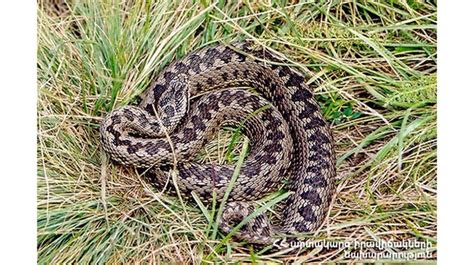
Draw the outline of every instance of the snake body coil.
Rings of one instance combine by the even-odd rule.
[[[288,182],[284,188],[294,192],[280,204],[278,225],[270,224],[265,215],[261,214],[242,227],[236,236],[251,243],[267,244],[273,241],[275,232],[291,234],[313,232],[322,224],[335,191],[335,158],[332,136],[319,108],[301,74],[281,64],[269,64],[279,61],[275,55],[248,42],[204,48],[176,61],[162,71],[153,85],[144,93],[138,106],[127,106],[114,110],[105,117],[100,128],[100,137],[103,148],[113,160],[123,164],[147,169],[145,175],[155,186],[164,187],[168,182],[169,172],[173,167],[177,173],[176,182],[182,194],[189,197],[193,190],[204,201],[210,201],[215,190],[218,201],[222,199],[234,171],[234,165],[219,165],[198,163],[191,161],[223,124],[239,127],[250,140],[250,152],[245,159],[234,187],[231,192],[220,222],[220,228],[227,233],[232,229],[232,225],[241,221],[255,210],[254,201],[279,188],[285,178]],[[257,93],[247,90],[240,87],[253,87]]]

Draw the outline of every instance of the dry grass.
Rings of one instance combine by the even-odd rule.
[[[100,149],[98,138],[98,125],[104,114],[118,106],[129,104],[147,87],[155,74],[172,60],[200,47],[215,43],[248,38],[279,51],[287,57],[288,62],[305,73],[327,118],[333,125],[338,158],[337,195],[328,219],[315,238],[338,242],[350,241],[405,240],[429,241],[433,246],[427,251],[436,257],[436,4],[429,1],[255,1],[248,2],[174,1],[161,0],[156,3],[152,1],[80,1],[68,4],[62,13],[48,11],[47,1],[38,11],[38,239],[39,263],[97,262],[102,263],[146,263],[269,262],[348,261],[342,249],[302,249],[299,253],[275,252],[253,249],[244,243],[223,240],[225,236],[214,232],[215,208],[204,209],[198,205],[162,194],[143,181],[134,170],[111,164]],[[226,152],[234,133],[223,130],[201,155],[200,159],[222,163],[237,160],[240,147],[230,157]],[[405,250],[393,248],[392,253],[401,253]]]

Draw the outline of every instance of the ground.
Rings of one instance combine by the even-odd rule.
[[[112,164],[99,146],[98,126],[104,115],[113,108],[134,103],[137,95],[147,88],[155,75],[171,61],[201,47],[213,44],[249,39],[280,52],[291,66],[303,72],[333,131],[336,142],[337,162],[337,193],[327,221],[314,238],[334,242],[414,241],[427,243],[428,247],[402,248],[392,247],[390,253],[424,253],[428,259],[436,259],[437,228],[436,217],[436,163],[437,157],[436,124],[437,39],[436,32],[437,9],[435,1],[399,0],[383,1],[166,1],[87,1],[71,2],[40,1],[38,11],[38,241],[38,262],[42,264],[72,262],[126,263],[255,262],[278,262],[347,261],[346,248],[331,248],[324,250],[308,246],[295,253],[254,249],[245,243],[228,240],[215,230],[214,209],[165,195],[154,189],[132,169]],[[201,159],[223,163],[238,159],[240,143],[235,146],[235,155],[226,152],[228,146],[233,145],[235,133],[224,129],[203,152]],[[382,253],[376,248],[368,248],[370,253]]]

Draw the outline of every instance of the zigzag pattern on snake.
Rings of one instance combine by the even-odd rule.
[[[318,229],[325,218],[335,190],[335,158],[332,135],[329,128],[302,75],[285,65],[272,53],[249,42],[241,42],[228,45],[208,47],[189,54],[161,71],[155,82],[142,96],[138,106],[126,106],[114,110],[105,117],[100,128],[100,139],[104,150],[113,160],[125,165],[144,169],[146,178],[157,187],[163,188],[169,181],[170,169],[178,173],[176,181],[181,193],[188,198],[193,190],[205,202],[211,201],[213,190],[217,195],[217,200],[222,200],[234,170],[235,165],[219,165],[193,162],[193,158],[223,125],[238,126],[250,141],[250,151],[243,164],[236,182],[231,192],[219,225],[224,232],[229,232],[233,226],[255,210],[254,201],[280,188],[284,179],[288,181],[284,189],[294,192],[279,204],[277,215],[278,221],[270,222],[265,214],[261,214],[241,228],[235,235],[239,239],[258,244],[269,244],[275,239],[276,233],[290,234],[311,233]],[[255,90],[243,89],[249,86]]]

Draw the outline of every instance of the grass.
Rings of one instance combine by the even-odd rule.
[[[38,221],[38,262],[42,264],[57,263],[152,263],[277,262],[348,261],[342,249],[307,248],[295,253],[258,250],[214,231],[218,203],[208,206],[198,202],[186,203],[181,199],[164,195],[142,180],[135,170],[111,164],[99,147],[98,128],[103,116],[113,108],[133,103],[136,97],[150,85],[154,75],[170,62],[194,50],[208,45],[247,38],[280,52],[294,68],[304,72],[334,132],[337,155],[337,195],[327,220],[315,238],[335,242],[389,240],[399,241],[406,240],[428,241],[432,246],[428,251],[435,259],[437,238],[436,207],[436,161],[437,157],[436,126],[436,27],[436,1],[395,0],[331,1],[168,1],[88,1],[67,2],[58,13],[48,1],[42,1],[38,10]],[[236,163],[246,138],[231,130],[222,130],[202,153],[198,159],[220,163]],[[392,253],[409,252],[394,247]],[[267,204],[275,203],[279,198],[270,198]]]

